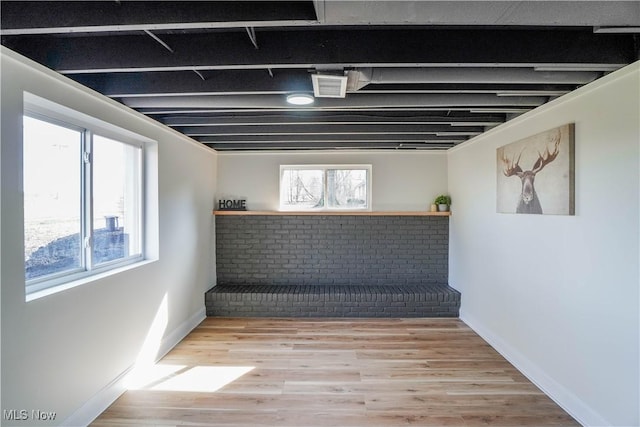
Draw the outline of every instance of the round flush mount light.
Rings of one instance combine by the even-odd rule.
[[[287,102],[294,105],[308,105],[313,103],[315,98],[311,95],[304,93],[295,93],[287,96]]]

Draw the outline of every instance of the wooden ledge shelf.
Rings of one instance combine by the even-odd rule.
[[[447,217],[451,215],[451,212],[410,211],[324,211],[253,211],[249,210],[245,211],[233,210],[214,210],[213,215],[261,216],[443,216]]]

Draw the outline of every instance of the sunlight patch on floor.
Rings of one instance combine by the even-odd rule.
[[[175,391],[198,392],[213,392],[217,391],[226,385],[233,382],[254,369],[254,367],[228,366],[196,366],[173,376],[150,387],[149,390]]]
[[[184,365],[157,364],[146,369],[136,371],[129,379],[127,386],[129,390],[179,391],[190,392],[215,392],[253,370],[254,366],[202,366],[188,367]]]
[[[126,387],[130,390],[137,390],[146,389],[152,385],[160,382],[170,377],[176,373],[187,368],[186,365],[155,364],[150,366],[142,367],[138,367],[131,372],[127,378]]]

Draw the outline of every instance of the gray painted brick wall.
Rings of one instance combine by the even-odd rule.
[[[448,217],[399,216],[244,216],[216,216],[216,267],[218,283],[297,285],[333,285],[362,284],[375,285],[433,283],[447,284],[448,280],[448,245],[449,223]]]

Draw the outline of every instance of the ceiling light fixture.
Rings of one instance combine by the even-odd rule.
[[[287,96],[287,102],[294,105],[308,105],[313,103],[314,101],[314,97],[308,94],[304,93],[295,93]]]

